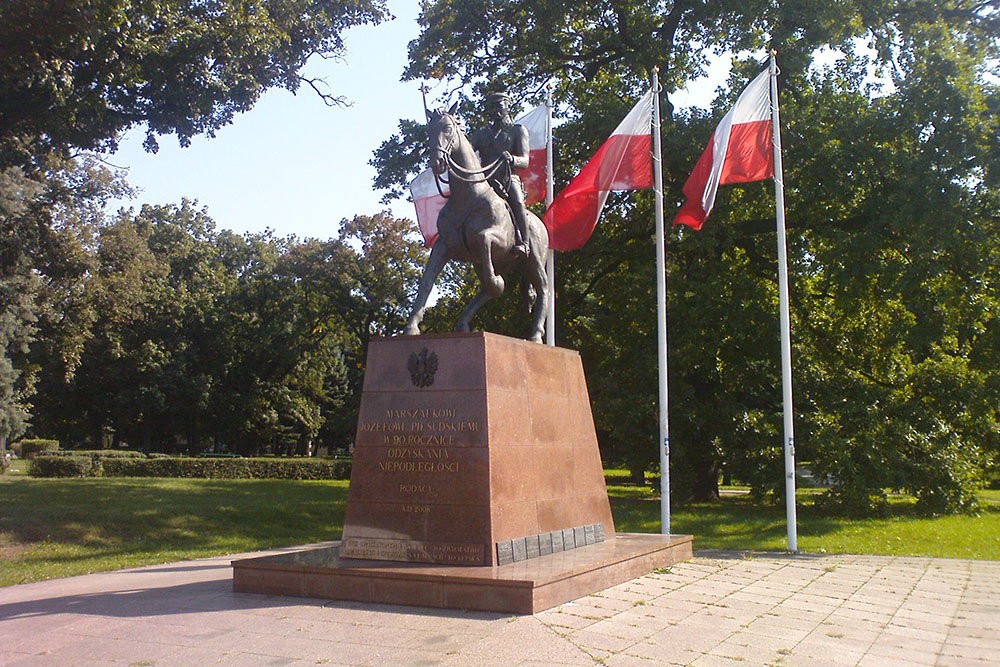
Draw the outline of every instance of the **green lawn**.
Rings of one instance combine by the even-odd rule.
[[[986,490],[980,493],[982,508],[977,515],[927,517],[916,514],[912,498],[894,497],[890,500],[891,514],[888,518],[852,519],[830,516],[819,511],[813,504],[818,490],[802,489],[797,494],[797,527],[798,549],[809,552],[856,553],[971,558],[1000,560],[1000,491]],[[784,550],[787,546],[785,506],[755,503],[747,496],[725,497],[721,502],[692,504],[671,508],[671,532],[695,535],[695,549],[766,550]],[[625,486],[609,486],[616,529],[622,532],[658,532],[660,524],[660,500],[648,489]]]
[[[13,473],[0,476],[0,586],[112,569],[335,539],[341,534],[348,482],[337,481],[124,479],[120,478],[32,479],[18,465]],[[897,498],[892,504],[893,516],[885,519],[855,520],[824,516],[811,506],[815,491],[806,489],[800,495],[798,536],[800,550],[813,551],[938,556],[1000,559],[1000,491],[983,491],[984,508],[979,515],[929,518],[914,515],[912,501]],[[745,497],[729,497],[718,503],[675,507],[672,516],[672,532],[694,534],[696,549],[783,550],[786,544],[784,508],[758,504]],[[648,487],[609,486],[617,531],[624,532],[659,532],[659,502]]]
[[[99,571],[340,538],[348,483],[343,481],[226,480],[96,478],[90,479],[33,479],[25,476],[7,475],[0,477],[0,586]]]

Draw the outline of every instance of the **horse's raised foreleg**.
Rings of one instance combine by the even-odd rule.
[[[505,286],[503,277],[495,273],[492,260],[492,244],[491,240],[486,240],[483,244],[476,262],[476,268],[481,284],[480,290],[470,303],[464,308],[456,325],[455,332],[467,332],[471,330],[471,320],[482,305],[491,299],[499,296],[503,293]]]
[[[419,326],[423,317],[427,301],[437,278],[447,261],[447,249],[444,242],[439,239],[433,246],[423,272],[417,294],[409,317],[402,335],[419,335],[420,331]]]

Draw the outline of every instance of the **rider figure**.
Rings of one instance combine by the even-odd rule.
[[[489,183],[501,198],[507,201],[512,211],[515,229],[515,242],[513,253],[526,256],[529,251],[524,193],[520,179],[514,170],[527,168],[529,163],[529,137],[527,129],[513,122],[509,113],[510,97],[504,92],[495,92],[487,96],[485,107],[491,124],[474,132],[469,138],[474,149],[478,152],[483,165],[488,165],[499,159],[502,163],[489,178]]]

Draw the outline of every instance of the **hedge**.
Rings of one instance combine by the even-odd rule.
[[[350,479],[351,462],[311,458],[280,459],[273,458],[149,458],[145,459],[107,459],[103,461],[103,475],[110,477],[143,477],[237,479],[241,478],[315,480]]]
[[[142,452],[129,450],[59,450],[45,452],[43,456],[89,456],[94,459],[125,458],[146,458]]]
[[[101,476],[102,472],[101,462],[89,456],[58,456],[46,455],[37,457],[30,461],[29,468],[29,474],[34,477],[66,477]]]
[[[23,439],[15,445],[20,451],[20,456],[27,459],[32,459],[36,453],[45,452],[59,450],[59,440],[37,439]]]

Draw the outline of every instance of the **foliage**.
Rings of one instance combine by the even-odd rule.
[[[101,460],[125,458],[129,459],[142,458],[146,458],[142,452],[129,450],[60,450],[54,451],[46,452],[46,456],[88,456],[92,458]]]
[[[25,430],[40,369],[44,368],[53,374],[73,375],[90,319],[90,304],[85,291],[91,275],[92,257],[88,250],[93,227],[103,214],[101,209],[108,197],[125,191],[117,176],[90,159],[68,160],[48,155],[39,169],[27,172],[19,168],[0,169],[0,454],[7,440],[19,437]]]
[[[185,458],[128,459],[104,460],[102,473],[107,477],[205,478],[210,479],[279,479],[310,480],[345,480],[350,478],[351,461],[316,458]]]
[[[112,150],[123,132],[134,125],[146,125],[146,148],[156,151],[156,135],[175,133],[183,146],[199,133],[211,136],[240,112],[250,109],[264,91],[275,86],[295,91],[305,82],[315,88],[321,83],[304,78],[299,72],[310,56],[335,57],[343,53],[342,31],[354,25],[380,22],[386,15],[382,0],[265,0],[249,3],[226,0],[139,0],[48,3],[37,0],[12,0],[0,6],[0,168],[33,163],[38,156],[66,148],[93,150]],[[323,92],[328,104],[343,101]]]
[[[680,189],[719,119],[774,48],[779,64],[791,293],[797,454],[836,482],[826,501],[849,513],[873,513],[886,506],[889,488],[916,496],[923,512],[970,510],[983,472],[1000,456],[1000,373],[990,359],[997,359],[1000,179],[997,3],[882,1],[864,3],[756,2],[579,3],[440,0],[425,3],[404,77],[439,79],[469,116],[485,90],[502,84],[523,99],[552,76],[562,124],[556,129],[557,185],[566,182],[609,134],[647,84],[649,68],[659,64],[664,92],[673,93],[703,74],[710,51],[735,53],[733,73],[708,112],[664,106],[663,140],[666,203],[681,201]],[[667,238],[672,489],[680,501],[716,498],[720,473],[749,483],[759,496],[780,492],[782,431],[773,196],[770,182],[723,187],[703,231],[675,230]],[[637,478],[657,460],[652,207],[648,192],[611,197],[592,240],[584,248],[556,259],[557,339],[582,353],[602,446],[607,455],[626,460]],[[374,155],[378,186],[398,189],[419,165],[418,128],[405,121]],[[485,326],[509,332],[512,306],[498,305],[484,313]],[[449,315],[464,295],[460,287],[438,305]]]
[[[57,453],[54,451],[59,449],[59,441],[46,439],[23,439],[18,444],[18,449],[21,457],[29,458],[39,453]]]
[[[156,151],[158,135],[176,134],[182,146],[201,133],[210,136],[256,102],[264,91],[276,86],[295,91],[305,82],[330,105],[345,101],[323,90],[324,83],[299,74],[309,56],[336,57],[343,52],[342,32],[353,25],[379,22],[387,17],[383,0],[264,0],[248,3],[225,0],[88,0],[84,2],[9,1],[0,6],[0,456],[9,440],[23,434],[31,414],[45,416],[34,424],[46,433],[71,423],[75,440],[99,439],[106,433],[108,404],[98,412],[83,403],[63,402],[59,390],[74,383],[99,308],[109,311],[108,296],[136,286],[142,289],[130,303],[114,303],[121,324],[149,299],[159,299],[159,324],[171,304],[166,303],[164,274],[155,272],[146,280],[138,267],[150,268],[170,250],[156,247],[140,258],[139,239],[117,228],[121,262],[136,262],[119,278],[106,272],[114,257],[98,269],[93,235],[103,224],[105,201],[128,190],[120,177],[102,166],[85,151],[113,151],[124,131],[138,125],[146,127],[146,150]],[[137,353],[118,355],[117,343],[131,344],[126,332],[111,330],[108,353],[116,362],[112,369],[134,374],[125,380],[142,395],[122,406],[147,424],[168,409],[163,398],[184,395],[192,407],[196,436],[208,391],[198,386],[204,375],[197,367],[168,378],[158,373],[162,354],[194,364],[203,350],[145,349],[150,355],[140,364]],[[317,428],[317,409],[305,409],[299,396],[272,389],[264,392],[262,411],[281,403],[286,415],[302,413],[289,424],[270,421],[273,428],[309,433]],[[156,380],[170,384],[165,392],[136,376],[149,369]],[[191,316],[191,304],[182,301],[170,316]],[[133,439],[145,443],[149,434],[132,435]],[[109,380],[109,372],[102,372],[96,382]],[[326,368],[337,365],[332,352]]]
[[[93,457],[76,455],[66,456],[59,456],[41,455],[31,460],[28,468],[29,474],[33,477],[59,478],[68,477],[100,477],[102,473],[102,462]]]
[[[416,243],[405,237],[405,224],[384,214],[344,221],[339,237],[325,241],[275,238],[269,234],[240,236],[217,230],[206,212],[185,201],[179,206],[145,206],[137,213],[125,210],[96,236],[96,271],[87,288],[93,308],[88,338],[79,356],[78,371],[71,376],[42,369],[34,419],[36,431],[60,435],[66,441],[100,442],[107,433],[138,448],[200,452],[212,446],[228,446],[245,455],[264,451],[305,454],[316,437],[337,448],[351,444],[355,425],[350,407],[358,404],[365,348],[371,335],[390,335],[400,329],[422,254]]]

